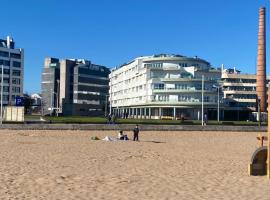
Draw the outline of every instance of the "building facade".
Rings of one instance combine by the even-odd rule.
[[[10,37],[9,36],[5,39],[0,39],[0,77],[1,75],[1,68],[3,64],[3,67],[3,101],[3,105],[15,105],[15,100],[16,96],[18,96],[22,97],[23,95],[23,90],[24,68],[24,53],[23,49],[16,49],[14,40]],[[1,82],[1,77],[0,80]]]
[[[223,98],[226,105],[224,113],[225,114],[225,118],[237,120],[246,120],[250,118],[250,113],[257,111],[258,107],[258,102],[256,92],[256,74],[241,74],[240,71],[233,68],[226,69],[222,68],[222,74],[221,78],[223,93]],[[266,82],[268,87],[270,79],[268,76]]]
[[[53,58],[46,58],[42,76],[42,103],[44,115],[53,114],[71,115],[90,116],[99,116],[104,115],[104,110],[106,106],[106,102],[109,88],[108,84],[109,80],[108,78],[110,71],[107,67],[94,64],[89,61],[81,59],[65,59],[61,60]]]
[[[155,119],[166,118],[175,118],[200,119],[202,115],[202,93],[204,97],[204,113],[212,114],[211,110],[217,110],[218,95],[217,90],[214,86],[217,86],[221,76],[221,71],[210,67],[210,63],[197,57],[192,58],[179,55],[173,55],[161,54],[152,56],[139,57],[128,63],[116,68],[112,69],[110,76],[110,103],[112,108],[112,112],[119,116],[124,115],[133,118],[151,118]],[[204,77],[204,88],[202,91],[202,77]]]

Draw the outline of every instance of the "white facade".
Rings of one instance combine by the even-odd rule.
[[[6,40],[0,39],[0,82],[1,80],[1,75],[2,71],[1,70],[2,64],[4,69],[3,74],[4,74],[3,79],[4,84],[3,85],[3,104],[6,105],[14,105],[16,96],[23,96],[23,88],[24,66],[24,53],[23,49],[15,49],[15,43],[12,38],[8,36]]]
[[[210,109],[217,109],[217,89],[213,87],[221,77],[221,70],[212,69],[207,61],[197,58],[192,58],[176,55],[166,55],[162,54],[160,55],[140,57],[118,68],[113,69],[110,75],[110,102],[114,112],[120,115],[126,114],[124,116],[139,118],[164,118],[168,117],[175,118],[179,118],[183,116],[189,119],[199,119],[201,115],[202,99],[202,77],[204,74],[204,100],[205,114]]]

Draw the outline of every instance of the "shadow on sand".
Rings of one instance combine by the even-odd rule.
[[[167,142],[157,141],[140,141],[143,142],[155,143],[159,144],[160,143],[165,143]]]

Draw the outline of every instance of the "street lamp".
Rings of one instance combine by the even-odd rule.
[[[257,120],[258,118],[258,125],[260,128],[261,124],[261,116],[260,103],[260,98],[257,97],[258,111],[258,115]]]
[[[202,88],[201,88],[202,90],[201,94],[202,92],[202,110],[201,113],[202,111],[201,118],[201,125],[204,126],[204,75],[202,75]]]
[[[220,92],[219,94],[220,89],[220,85],[213,85],[213,88],[217,88],[218,95],[217,106],[218,106],[217,113],[217,120],[219,123],[220,119],[220,98],[219,100],[220,96]]]
[[[105,95],[106,99],[105,97],[105,117],[107,117],[107,112],[108,104],[107,106],[108,102],[108,97],[110,97],[110,95]],[[111,109],[109,114],[111,115]]]
[[[54,109],[56,110],[56,115],[58,116],[59,107],[58,103],[59,105],[58,100],[59,102],[58,97],[58,93],[53,91],[53,89],[51,89],[51,111],[50,115],[52,116],[52,113]],[[57,100],[57,104],[55,109],[53,103],[53,97],[55,93]]]

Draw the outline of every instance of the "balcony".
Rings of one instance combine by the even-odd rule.
[[[200,101],[171,101],[173,100],[167,101],[152,100],[147,102],[149,103],[148,104],[166,105],[170,105],[187,106],[201,106],[202,104],[202,102]],[[204,105],[216,105],[217,103],[218,102],[210,101],[212,102],[207,101],[209,102],[204,101]]]
[[[153,91],[152,89],[153,93],[202,93],[202,91],[201,89],[196,90],[198,89],[153,89]],[[217,91],[215,90],[204,90],[203,92],[206,93],[217,93]]]
[[[190,78],[187,77],[183,78],[160,78],[161,81],[168,82],[202,82],[202,79],[196,78]],[[204,82],[211,83],[215,83],[218,81],[214,79],[210,80],[205,79]]]

